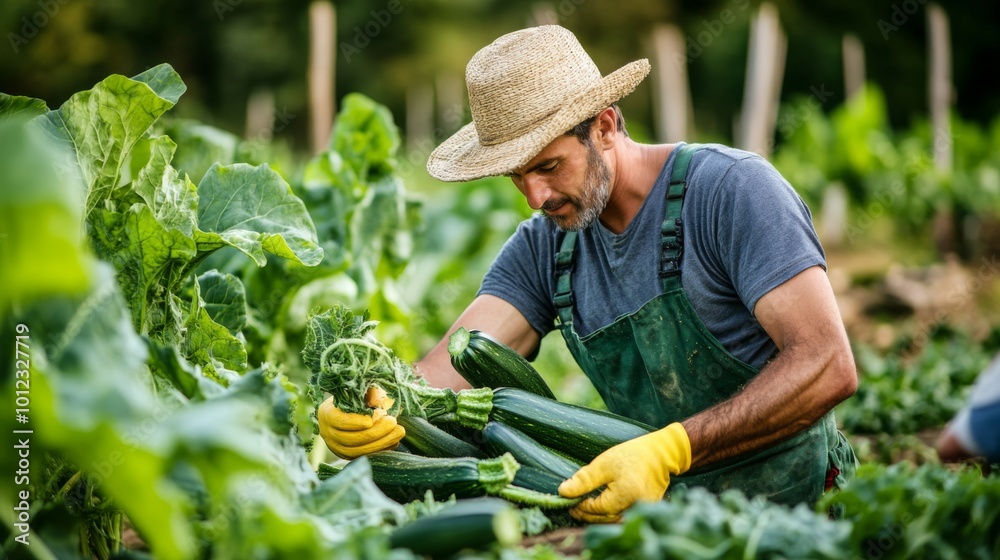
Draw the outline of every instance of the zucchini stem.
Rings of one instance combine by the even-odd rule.
[[[462,354],[468,347],[470,340],[470,332],[463,327],[459,327],[449,338],[448,351],[451,356],[457,356]]]
[[[522,505],[538,507],[542,509],[566,509],[575,505],[582,501],[584,497],[574,498],[567,498],[557,495],[540,492],[533,490],[512,485],[508,485],[495,494],[496,495],[514,503]]]

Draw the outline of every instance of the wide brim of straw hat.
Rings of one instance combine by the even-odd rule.
[[[475,122],[466,125],[436,148],[428,159],[427,168],[430,175],[442,181],[452,182],[467,181],[490,176],[505,175],[523,166],[554,140],[581,122],[593,116],[633,91],[651,70],[648,59],[640,59],[624,66],[604,77],[568,101],[562,107],[541,120],[527,133],[507,141],[486,146],[480,142]]]

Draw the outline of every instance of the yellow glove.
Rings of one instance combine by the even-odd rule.
[[[406,434],[404,428],[397,424],[395,417],[387,414],[384,408],[375,408],[372,415],[349,413],[340,410],[334,405],[331,397],[322,403],[317,412],[320,434],[330,450],[341,458],[352,459],[374,452],[395,448]]]
[[[580,497],[606,484],[606,489],[598,496],[585,500],[570,510],[571,515],[578,520],[594,523],[609,523],[618,521],[622,512],[637,501],[657,501],[662,499],[670,483],[670,476],[682,474],[690,468],[692,457],[690,443],[687,433],[681,423],[673,423],[660,430],[619,444],[599,455],[589,464],[578,470],[572,477],[561,484],[558,490],[561,495],[568,498]]]

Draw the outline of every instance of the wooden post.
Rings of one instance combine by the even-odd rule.
[[[856,35],[850,34],[845,34],[842,39],[842,48],[843,66],[845,90],[845,98],[849,99],[855,96],[862,90],[865,80],[865,70],[864,49],[863,45]]]
[[[765,157],[769,157],[773,150],[776,127],[780,105],[780,98],[787,56],[787,38],[780,25],[776,7],[774,17],[775,47],[769,94],[769,100],[767,116],[763,133],[763,139],[766,150]]]
[[[826,185],[821,203],[820,212],[819,236],[824,247],[828,249],[836,248],[842,245],[846,228],[848,205],[848,200],[845,187],[840,181],[835,181]]]
[[[318,154],[326,150],[335,114],[335,92],[334,88],[336,31],[335,26],[335,11],[332,3],[327,0],[316,0],[310,6],[309,18],[310,34],[310,49],[308,74],[311,121],[311,149],[314,154]]]
[[[828,249],[837,248],[843,244],[847,220],[848,200],[845,187],[839,180],[826,184],[820,209],[820,229],[819,234],[823,244]],[[854,34],[845,34],[842,39],[842,51],[845,92],[845,98],[849,99],[859,94],[864,86],[865,74],[864,49],[860,40]]]
[[[687,71],[687,61],[683,33],[676,25],[657,25],[653,31],[653,38],[655,70],[655,87],[654,112],[656,116],[656,131],[658,140],[662,142],[672,142],[688,139],[690,134],[689,117],[692,113]]]
[[[433,147],[432,135],[433,123],[433,90],[428,84],[418,83],[410,86],[406,93],[406,144],[408,153],[416,153],[422,150],[429,154],[428,146]]]
[[[552,4],[548,2],[536,2],[532,7],[531,14],[529,18],[529,26],[554,25],[559,23],[559,19],[556,11]]]
[[[463,123],[465,112],[465,84],[461,77],[453,73],[447,72],[442,72],[437,77],[435,85],[437,104],[437,136],[447,136],[458,130]]]
[[[927,7],[927,21],[929,44],[928,92],[929,96],[932,130],[932,149],[934,165],[939,172],[951,173],[953,159],[952,154],[953,144],[950,127],[950,112],[952,101],[951,61],[949,23],[946,13],[939,5],[931,3]],[[933,234],[935,247],[939,255],[964,252],[965,244],[961,221],[956,215],[956,208],[939,208],[935,214],[933,224]]]
[[[248,99],[247,106],[245,138],[252,141],[268,142],[273,138],[275,123],[275,102],[273,92],[269,89],[258,89],[253,92]]]
[[[737,144],[740,148],[755,152],[767,157],[770,153],[777,115],[777,104],[780,98],[780,86],[782,82],[787,41],[780,27],[777,10],[773,4],[763,2],[751,25],[745,89]]]
[[[951,54],[948,16],[938,4],[930,4],[927,8],[927,14],[930,43],[929,70],[929,92],[931,119],[933,127],[933,154],[935,165],[939,170],[950,171],[952,167],[952,144],[950,126],[950,112],[952,103]]]

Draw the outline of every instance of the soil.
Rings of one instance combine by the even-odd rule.
[[[584,532],[587,527],[564,527],[539,535],[527,538],[522,541],[521,546],[527,548],[540,544],[548,544],[564,555],[581,555],[584,549]]]

